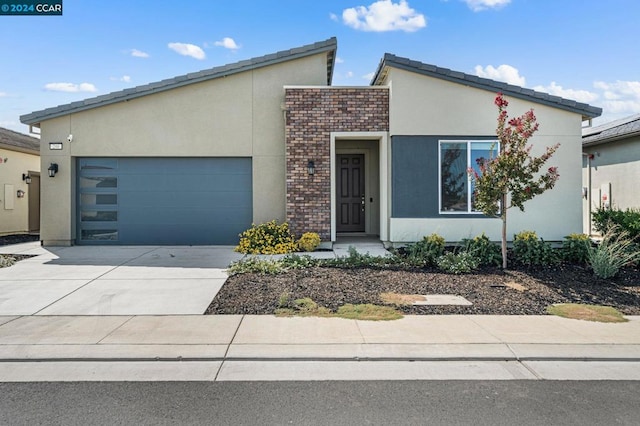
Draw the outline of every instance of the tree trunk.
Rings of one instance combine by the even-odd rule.
[[[502,260],[502,268],[505,269],[507,268],[507,221],[506,194],[503,194],[502,199],[502,204],[501,208],[502,208],[501,214],[502,224],[502,232],[501,236],[502,238],[501,242]]]

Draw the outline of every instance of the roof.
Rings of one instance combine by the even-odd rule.
[[[611,122],[592,128],[584,129],[582,142],[584,146],[606,143],[618,140],[640,135],[640,114],[635,115]]]
[[[0,127],[0,148],[3,148],[15,151],[39,155],[40,147],[40,140],[36,138],[4,128]]]
[[[370,85],[380,85],[384,79],[387,67],[392,67],[429,76],[464,85],[494,92],[500,92],[507,96],[537,103],[581,114],[584,119],[594,118],[602,115],[602,109],[597,107],[571,100],[494,80],[483,78],[477,76],[400,57],[387,53],[382,59]]]
[[[180,76],[95,97],[26,114],[20,117],[22,123],[31,125],[38,124],[43,121],[69,114],[99,107],[140,97],[188,85],[231,75],[325,52],[327,53],[327,84],[331,84],[337,46],[337,39],[333,37],[327,40],[246,60]]]

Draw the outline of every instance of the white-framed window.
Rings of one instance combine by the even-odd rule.
[[[469,178],[467,170],[473,167],[479,174],[479,169],[477,161],[481,158],[492,158],[496,156],[499,150],[499,144],[497,140],[439,140],[439,165],[438,174],[439,180],[438,185],[439,189],[439,210],[441,214],[458,214],[481,213],[474,209],[473,193],[474,189],[474,182]]]

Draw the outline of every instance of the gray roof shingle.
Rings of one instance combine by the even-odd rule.
[[[21,123],[33,125],[42,121],[69,114],[143,96],[187,85],[230,75],[325,52],[327,53],[327,84],[331,84],[337,46],[337,39],[333,37],[327,40],[242,61],[167,79],[95,97],[26,114],[20,117]]]
[[[393,67],[473,87],[495,92],[501,92],[507,96],[527,100],[580,114],[585,118],[594,118],[602,115],[602,109],[597,107],[526,88],[472,75],[457,71],[400,57],[387,53],[382,59],[372,80],[370,85],[379,85],[386,67]]]
[[[586,146],[605,143],[640,135],[640,113],[632,116],[628,117],[585,130],[583,132],[583,138],[582,140],[583,146]]]
[[[37,154],[39,155],[40,145],[40,140],[36,138],[4,128],[0,127],[0,147],[26,153]]]

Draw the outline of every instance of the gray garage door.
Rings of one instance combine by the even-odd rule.
[[[160,245],[197,245],[220,244],[230,245],[238,243],[238,234],[249,227],[252,221],[252,166],[250,158],[80,158],[78,162],[78,244]]]

